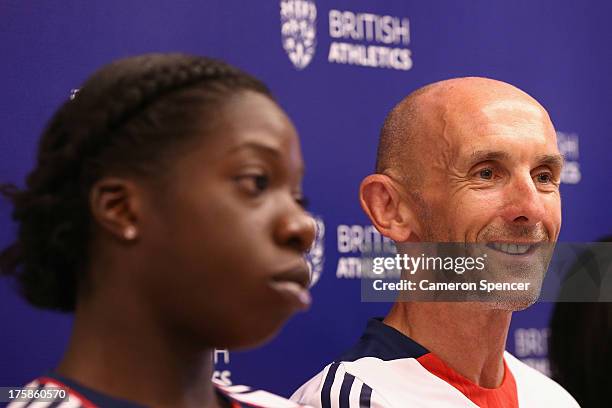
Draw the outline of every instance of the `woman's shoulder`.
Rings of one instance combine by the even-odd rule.
[[[101,407],[118,408],[145,408],[142,406],[129,401],[109,396],[79,384],[71,380],[55,374],[49,374],[37,378],[21,388],[18,393],[14,393],[11,401],[6,408],[17,408],[35,406],[39,406],[65,408],[97,408]]]
[[[89,388],[56,374],[50,374],[37,378],[19,389],[15,389],[11,397],[12,399],[6,408],[19,408],[29,406],[51,406],[61,408],[143,408],[143,406],[133,402],[109,396]],[[232,408],[308,408],[292,401],[266,391],[254,389],[248,386],[238,385],[227,386],[213,379],[213,384],[218,395]]]

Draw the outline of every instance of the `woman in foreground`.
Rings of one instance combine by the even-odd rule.
[[[251,406],[291,407],[297,405],[267,393],[233,394],[212,382],[212,349],[253,347],[272,337],[292,314],[309,306],[308,269],[303,256],[314,238],[314,224],[302,206],[301,184],[303,165],[297,134],[290,121],[260,81],[224,63],[210,59],[177,54],[151,54],[120,60],[106,66],[90,77],[77,94],[57,111],[41,138],[36,166],[30,173],[24,190],[3,186],[3,191],[14,203],[13,217],[19,228],[17,240],[0,254],[1,273],[17,277],[26,300],[38,307],[75,312],[71,341],[57,369],[33,382],[32,386],[59,386],[69,390],[71,407],[234,407]]]

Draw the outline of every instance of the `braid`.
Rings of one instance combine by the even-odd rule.
[[[116,168],[137,172],[160,162],[174,144],[190,136],[188,126],[196,126],[201,120],[202,108],[218,106],[227,96],[242,90],[250,90],[270,96],[268,89],[256,79],[225,63],[207,58],[177,54],[149,54],[116,61],[104,67],[89,78],[73,99],[65,102],[50,121],[40,141],[36,168],[27,176],[26,188],[22,191],[11,185],[0,186],[0,192],[14,203],[13,218],[19,225],[17,241],[0,253],[0,273],[18,276],[23,296],[36,306],[67,311],[74,310],[77,289],[87,264],[87,253],[91,220],[88,207],[88,193],[93,183],[105,174]],[[183,138],[177,138],[176,131],[182,127]]]

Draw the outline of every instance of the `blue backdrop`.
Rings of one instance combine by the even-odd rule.
[[[33,163],[36,142],[47,119],[64,99],[96,68],[116,58],[153,51],[178,51],[218,57],[244,68],[267,82],[298,127],[307,166],[305,189],[314,211],[325,223],[322,275],[313,290],[314,302],[310,312],[295,317],[275,340],[254,352],[217,352],[217,374],[222,381],[249,384],[287,395],[356,340],[369,316],[385,314],[390,305],[361,303],[359,282],[352,259],[360,256],[359,244],[375,238],[357,201],[359,180],[373,169],[378,132],[387,111],[410,91],[427,83],[456,76],[478,75],[500,79],[518,86],[537,98],[548,110],[559,132],[560,146],[569,162],[562,187],[563,221],[561,241],[590,241],[612,231],[612,182],[610,177],[612,106],[611,2],[601,1],[451,1],[375,0],[251,1],[225,0],[158,2],[154,1],[40,2],[9,0],[0,4],[0,68],[1,94],[0,179],[20,184]],[[10,281],[0,280],[0,385],[17,386],[55,366],[69,335],[71,317],[33,309],[17,297]],[[546,372],[546,338],[550,304],[539,304],[515,315],[508,339],[508,350]],[[7,202],[0,201],[0,245],[9,244],[15,232]],[[355,246],[346,246],[347,232]]]

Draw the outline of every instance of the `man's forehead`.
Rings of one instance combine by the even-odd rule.
[[[457,137],[462,144],[465,138],[471,139],[491,135],[513,135],[517,137],[532,135],[538,135],[547,142],[555,142],[555,135],[554,128],[546,111],[537,101],[527,94],[511,85],[492,80],[474,81],[470,78],[465,81],[457,80],[458,85],[441,86],[439,90],[435,89],[423,95],[421,107],[421,111],[424,118],[423,123],[432,130],[431,135],[439,134],[447,139],[447,144]]]
[[[476,107],[464,106],[454,110],[448,110],[442,117],[442,124],[446,132],[460,138],[474,138],[480,136],[492,135],[515,134],[520,137],[521,133],[530,134],[538,134],[546,138],[555,136],[553,126],[546,112],[533,105],[515,101],[497,101],[490,104],[483,104]]]
[[[554,128],[548,119],[540,111],[533,111],[519,114],[517,110],[511,109],[507,111],[501,112],[496,109],[476,115],[459,117],[460,120],[447,124],[445,131],[446,144],[456,155],[467,160],[477,151],[490,151],[507,152],[506,158],[520,156],[525,158],[548,154],[553,155],[558,154],[558,150]]]
[[[456,160],[458,154],[476,150],[499,150],[500,145],[507,149],[521,150],[523,157],[531,149],[538,154],[557,154],[556,137],[554,129],[547,112],[533,97],[511,85],[500,81],[484,78],[471,77],[446,80],[428,85],[414,92],[397,105],[392,113],[390,123],[395,126],[388,126],[386,130],[392,137],[388,140],[395,140],[393,150],[388,149],[387,154],[395,153],[399,160],[424,165],[444,162],[448,165]]]
[[[492,119],[494,119],[500,115],[514,114],[519,115],[528,115],[545,119],[547,115],[541,106],[523,98],[518,99],[516,98],[497,98],[484,102],[480,110],[485,117]]]
[[[445,106],[446,118],[449,120],[453,120],[461,124],[474,124],[474,126],[488,126],[500,123],[521,123],[525,122],[538,123],[545,127],[550,126],[550,120],[548,114],[540,104],[530,97],[526,97],[519,94],[513,95],[475,95],[469,98],[461,99],[451,98]]]

